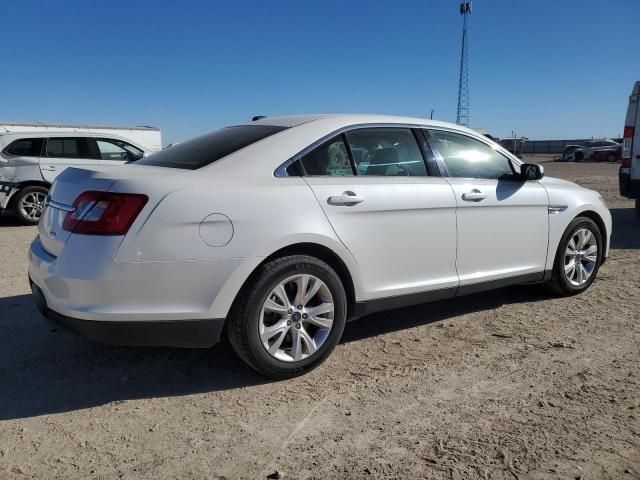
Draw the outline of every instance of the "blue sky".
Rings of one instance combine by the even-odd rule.
[[[0,112],[1,120],[149,125],[161,127],[164,144],[181,140],[258,115],[328,112],[388,113],[426,117],[435,108],[434,118],[455,122],[461,26],[457,0],[342,0],[201,1],[19,1],[3,5],[4,68]],[[509,136],[513,130],[530,138],[563,138],[620,135],[632,82],[640,79],[640,0],[586,0],[573,2],[554,0],[475,0],[469,28],[471,126],[486,129],[500,137]]]

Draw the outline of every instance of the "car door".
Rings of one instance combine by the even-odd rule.
[[[548,198],[545,188],[537,181],[521,181],[515,174],[514,166],[507,156],[499,151],[498,147],[477,138],[458,132],[430,129],[428,133],[429,143],[446,172],[447,178],[455,193],[457,208],[457,221],[458,235],[456,268],[460,279],[460,292],[467,292],[482,288],[481,283],[508,280],[532,281],[542,279],[546,266],[548,239]]]
[[[311,188],[339,238],[354,256],[361,271],[366,299],[377,299],[421,292],[433,292],[436,296],[456,293],[458,282],[455,266],[456,232],[455,200],[452,188],[443,178],[428,175],[416,134],[411,128],[357,128],[336,136],[302,157],[299,163],[304,177]]]
[[[51,137],[47,139],[46,143],[44,156],[40,160],[40,168],[43,178],[48,182],[52,183],[58,175],[68,167],[94,167],[98,165],[98,160],[93,139],[85,137]]]
[[[144,156],[144,151],[123,140],[110,138],[101,137],[95,139],[100,158],[99,162],[102,166],[113,167],[124,165],[128,162],[138,160]]]

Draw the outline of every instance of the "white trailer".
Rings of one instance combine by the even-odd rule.
[[[59,124],[8,122],[4,122],[0,121],[0,133],[16,132],[17,133],[27,132],[32,133],[40,132],[63,133],[85,133],[99,135],[115,135],[129,140],[143,147],[147,150],[155,152],[162,150],[161,132],[158,128],[146,126],[115,126],[93,125],[69,124]]]

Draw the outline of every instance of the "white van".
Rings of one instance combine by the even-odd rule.
[[[48,129],[44,126],[37,131],[24,131],[0,132],[0,209],[14,212],[20,221],[26,224],[36,224],[39,220],[49,188],[57,176],[66,168],[71,166],[86,167],[118,167],[129,161],[134,161],[157,151],[153,148],[136,142],[127,137],[105,132],[96,128],[87,127],[64,131],[58,128]],[[153,129],[157,134],[157,143],[153,141],[153,147],[160,146],[159,130]],[[128,130],[123,128],[117,131]]]
[[[623,140],[623,146],[620,171],[619,176],[620,194],[625,197],[635,199],[636,201],[636,211],[640,217],[640,110],[639,106],[640,94],[640,81],[636,81],[630,96],[624,129]]]

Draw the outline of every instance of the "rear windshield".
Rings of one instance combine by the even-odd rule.
[[[287,127],[262,125],[241,125],[222,129],[173,146],[135,162],[138,165],[147,165],[196,170],[210,164],[245,147],[281,131]]]

